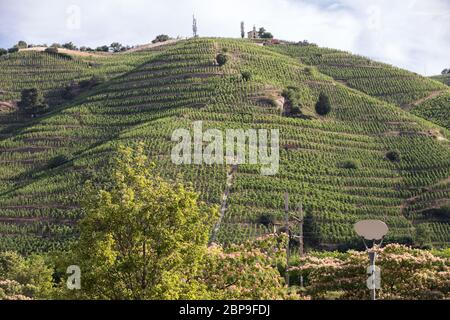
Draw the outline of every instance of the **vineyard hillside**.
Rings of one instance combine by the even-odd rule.
[[[302,63],[316,67],[322,73],[330,76],[337,81],[349,87],[354,88],[376,98],[396,105],[406,110],[413,110],[412,113],[449,129],[448,122],[450,118],[450,102],[448,98],[450,91],[448,85],[448,76],[441,76],[426,78],[415,73],[382,63],[360,56],[334,49],[322,48],[312,45],[292,45],[276,46],[272,47],[275,51],[287,54],[297,59]]]
[[[374,218],[385,220],[391,230],[386,241],[447,246],[450,241],[450,218],[446,210],[450,197],[450,150],[446,102],[440,101],[448,87],[440,83],[390,67],[335,51],[311,46],[278,45],[263,46],[244,40],[197,38],[127,53],[98,56],[70,56],[31,51],[14,53],[0,58],[0,100],[5,107],[0,110],[0,250],[15,250],[26,253],[64,248],[77,237],[76,221],[83,216],[79,206],[84,182],[88,179],[101,180],[117,145],[144,141],[149,155],[161,175],[170,178],[181,177],[192,184],[208,204],[220,206],[224,192],[227,196],[222,219],[213,236],[220,244],[237,243],[271,232],[284,222],[283,195],[288,191],[293,210],[301,203],[305,213],[304,234],[307,247],[331,249],[354,247],[360,244],[352,229],[353,223],[361,219]],[[174,165],[171,160],[172,132],[181,128],[192,130],[193,121],[203,121],[203,129],[280,129],[280,169],[276,176],[262,176],[259,165],[239,165],[236,169],[226,165]],[[48,113],[35,118],[24,115],[16,107],[22,90],[28,88],[42,89],[50,105]],[[413,108],[401,108],[442,90],[438,95],[422,102],[442,105],[442,115],[412,114]],[[64,88],[94,77],[102,78],[101,83],[80,92],[69,99],[63,97]],[[332,110],[326,115],[317,115],[315,106],[321,94],[328,97]],[[299,112],[293,113],[283,94],[287,90],[293,91],[299,102]],[[220,67],[215,58],[222,52],[229,59]],[[377,73],[379,80],[370,80]],[[351,73],[364,74],[354,78]]]

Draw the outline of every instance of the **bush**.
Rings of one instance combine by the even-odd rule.
[[[13,47],[9,49],[8,48],[8,53],[14,53],[19,51],[19,49],[16,45],[15,47]]]
[[[328,96],[323,93],[321,93],[318,101],[315,108],[318,115],[324,116],[328,114],[331,110],[331,107]]]
[[[77,47],[71,42],[69,42],[64,44],[63,43],[62,47],[69,50],[77,50]]]
[[[96,50],[98,52],[107,52],[109,51],[109,47],[105,45],[103,46],[97,47]]]
[[[122,51],[123,46],[119,43],[117,42],[115,42],[110,45],[110,46],[113,50],[113,51],[117,53],[118,52]]]
[[[48,47],[50,48],[46,48],[45,51],[46,53],[53,54],[58,54],[58,48],[56,47]]]
[[[9,52],[5,49],[1,48],[0,48],[0,56],[5,55]]]
[[[287,101],[289,104],[291,109],[290,110],[290,114],[295,115],[301,113],[301,97],[298,91],[298,88],[292,87],[288,87],[287,89],[283,90],[282,95]]]
[[[216,60],[219,66],[222,66],[226,64],[228,60],[228,56],[222,53],[221,53],[217,55]]]
[[[69,157],[65,155],[59,155],[49,160],[48,164],[48,168],[51,169],[57,168],[58,167],[70,161]]]
[[[241,74],[244,81],[250,81],[252,77],[252,76],[251,72],[247,71],[243,71]]]
[[[163,42],[170,40],[170,37],[168,35],[162,34],[160,35],[158,35],[152,42],[152,43],[156,43]]]
[[[275,221],[275,218],[273,214],[267,213],[263,213],[265,214],[261,214],[258,219],[258,223],[263,225],[266,227],[268,227],[274,225]]]
[[[421,224],[417,226],[416,225],[414,236],[414,244],[424,249],[429,249],[432,247],[431,242],[431,231],[427,224]]]
[[[18,105],[20,109],[26,113],[33,115],[40,113],[49,107],[45,102],[43,95],[37,88],[33,88],[31,89],[26,89],[22,90],[21,95],[21,99]]]
[[[394,162],[400,162],[401,160],[401,156],[399,152],[395,150],[393,150],[386,153],[386,158],[391,161]]]
[[[338,166],[339,168],[348,169],[357,169],[361,166],[360,165],[359,161],[355,160],[348,159],[339,163]]]
[[[27,43],[24,41],[19,41],[17,45],[17,48],[22,49],[24,49],[28,47]]]

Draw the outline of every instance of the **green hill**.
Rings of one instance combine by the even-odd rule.
[[[449,86],[450,86],[450,74],[446,74],[442,75],[439,75],[430,77],[433,79],[441,82]]]
[[[449,129],[448,121],[450,117],[448,99],[450,88],[440,82],[445,82],[443,77],[426,78],[405,70],[371,60],[364,57],[337,50],[317,47],[315,46],[286,45],[272,47],[275,51],[287,54],[298,59],[302,63],[314,66],[321,72],[330,76],[337,81],[349,87],[354,88],[378,99],[397,105],[406,110],[414,109],[413,113],[417,115]],[[442,106],[444,101],[447,106]]]
[[[98,57],[51,57],[46,53],[19,53],[0,58],[0,102],[18,99],[23,88],[40,87],[55,102],[49,113],[36,119],[28,119],[14,111],[0,111],[0,250],[14,249],[23,252],[43,251],[67,246],[76,236],[75,222],[82,214],[79,209],[80,193],[85,179],[100,177],[117,145],[143,140],[162,175],[173,178],[180,174],[200,192],[204,201],[220,205],[231,167],[223,165],[173,165],[170,157],[172,132],[179,128],[191,129],[193,121],[202,120],[204,128],[263,128],[280,130],[280,171],[276,176],[261,176],[258,165],[241,165],[233,175],[226,210],[215,237],[222,243],[238,242],[273,231],[273,227],[261,222],[269,215],[275,224],[283,222],[283,194],[288,191],[293,205],[302,202],[305,213],[305,241],[308,246],[328,248],[354,246],[357,242],[352,230],[354,221],[369,217],[383,219],[392,228],[387,241],[416,242],[416,229],[420,224],[435,245],[446,246],[450,239],[450,220],[440,208],[449,202],[450,149],[448,131],[398,107],[419,100],[445,88],[442,84],[390,67],[372,69],[387,78],[375,82],[338,77],[337,72],[352,73],[348,68],[314,63],[316,47],[275,46],[264,47],[248,41],[221,39],[192,39],[148,50]],[[65,103],[58,95],[59,90],[71,82],[89,79],[94,75],[105,76],[107,81]],[[281,92],[291,86],[301,101],[301,117],[285,116]],[[317,116],[314,107],[320,93],[328,95],[332,109],[326,117]],[[222,68],[215,64],[215,56],[224,51],[230,58]],[[397,149],[401,156],[401,162],[388,161],[385,154]],[[398,73],[399,78],[411,80],[410,84],[393,80],[392,73]],[[356,169],[342,168],[345,161],[356,162]],[[242,72],[251,74],[251,80],[244,81]],[[308,58],[299,58],[306,49]],[[380,65],[366,60],[367,64]]]

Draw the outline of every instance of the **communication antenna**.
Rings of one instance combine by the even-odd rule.
[[[365,220],[357,222],[354,226],[354,231],[362,238],[367,252],[369,256],[370,261],[370,265],[368,269],[368,273],[370,276],[367,281],[367,285],[370,290],[371,296],[371,300],[376,300],[376,289],[380,287],[381,282],[380,275],[380,271],[379,267],[376,267],[375,263],[377,255],[375,249],[380,248],[383,242],[383,237],[387,234],[389,230],[387,225],[383,221],[377,220]],[[369,248],[365,240],[372,241],[372,247]],[[378,240],[380,244],[375,244]]]

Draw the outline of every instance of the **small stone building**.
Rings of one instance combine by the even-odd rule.
[[[255,26],[254,26],[252,31],[248,32],[248,39],[258,39],[260,38],[259,35],[258,31],[257,31]]]

